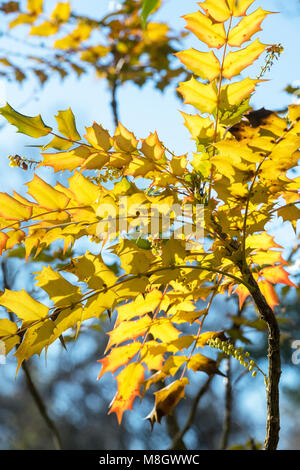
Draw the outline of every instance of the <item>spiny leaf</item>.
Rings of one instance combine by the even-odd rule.
[[[32,298],[25,290],[19,291],[13,291],[6,289],[4,293],[0,298],[0,305],[4,306],[10,311],[16,314],[17,317],[26,322],[33,322],[47,317],[49,309],[44,305]]]
[[[43,207],[49,209],[62,209],[66,207],[70,199],[61,192],[56,190],[50,185],[43,180],[35,174],[33,180],[26,184],[29,189],[28,194],[34,197],[37,202]]]
[[[18,128],[17,132],[25,134],[35,138],[37,138],[48,135],[52,130],[52,128],[45,125],[40,115],[33,117],[26,116],[16,111],[7,103],[4,107],[0,108],[0,114],[4,116],[7,121]]]
[[[127,366],[117,377],[118,386],[118,390],[110,406],[109,414],[113,412],[116,413],[119,424],[121,423],[123,414],[126,410],[132,409],[133,403],[136,397],[140,397],[140,388],[144,379],[144,372],[145,370],[143,365],[138,363],[132,363]]]
[[[210,82],[220,75],[221,68],[220,63],[218,59],[212,51],[208,53],[199,51],[194,49],[190,49],[188,50],[179,52],[175,54],[186,67],[194,73],[204,79],[208,79]]]
[[[178,90],[181,93],[185,100],[185,103],[190,104],[194,106],[199,110],[204,113],[211,113],[215,110],[217,103],[217,93],[213,84],[206,85],[199,82],[192,77],[190,81],[180,83]]]
[[[80,135],[77,130],[76,128],[75,117],[70,107],[68,110],[64,111],[59,111],[57,115],[55,117],[57,121],[59,130],[64,136],[73,141],[77,141],[80,140]]]
[[[27,219],[31,217],[32,212],[32,208],[29,204],[29,201],[27,206],[23,204],[14,198],[4,193],[0,193],[0,216],[8,220],[18,220]]]
[[[186,15],[183,17],[187,23],[186,28],[195,34],[199,39],[205,43],[210,47],[214,47],[218,49],[222,47],[226,40],[226,35],[224,25],[220,23],[215,23],[210,19],[199,11],[198,12]]]
[[[184,379],[177,380],[171,383],[157,392],[155,392],[155,404],[153,409],[149,415],[144,419],[149,419],[152,428],[155,422],[160,422],[162,418],[167,415],[172,414],[173,410],[178,403],[184,396],[185,387],[188,383],[188,378],[182,378]]]
[[[273,12],[266,11],[260,8],[251,14],[243,18],[238,25],[233,28],[229,33],[228,40],[228,44],[233,47],[239,47],[244,42],[249,40],[252,36],[252,35],[261,30],[260,26],[265,17]]]
[[[226,57],[224,62],[223,73],[223,77],[230,79],[234,76],[239,75],[239,73],[254,62],[268,46],[263,44],[257,38],[257,40],[242,50],[234,52],[229,52]]]

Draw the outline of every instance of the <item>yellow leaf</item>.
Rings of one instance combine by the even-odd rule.
[[[207,0],[202,3],[198,3],[204,11],[205,11],[207,15],[212,17],[215,21],[224,23],[224,22],[228,20],[230,16],[230,10],[228,7],[227,1],[225,0]]]
[[[69,49],[76,48],[80,45],[82,41],[84,41],[89,38],[93,30],[93,27],[87,23],[81,22],[70,34],[63,38],[55,41],[54,46],[56,48],[64,50]]]
[[[30,218],[32,214],[32,207],[25,205],[8,195],[4,193],[0,193],[0,216],[8,220],[20,220],[25,219],[25,220]]]
[[[9,237],[5,233],[1,232],[0,233],[0,254],[1,256],[2,252],[6,250],[6,244]]]
[[[214,124],[210,118],[204,118],[198,115],[189,115],[185,113],[181,112],[181,113],[185,120],[185,125],[191,134],[193,139],[207,140],[209,141],[214,135]]]
[[[45,125],[40,115],[33,117],[26,116],[20,113],[15,110],[7,103],[5,106],[0,108],[0,113],[8,122],[17,127],[18,131],[17,132],[36,138],[42,137],[48,135],[52,131],[51,127]]]
[[[214,86],[211,84],[206,85],[199,82],[192,77],[191,80],[184,82],[179,83],[178,91],[181,93],[185,100],[185,103],[190,104],[194,106],[199,110],[204,113],[211,113],[215,110],[217,103],[217,93]]]
[[[0,298],[0,305],[5,307],[10,311],[16,314],[18,318],[27,322],[33,322],[47,317],[49,309],[44,305],[32,298],[25,290],[19,291],[11,291],[6,289],[4,293]]]
[[[219,338],[223,341],[227,340],[226,339],[226,335],[225,337],[224,332],[218,332],[208,331],[210,332],[203,333],[200,335],[197,341],[197,346],[202,347],[202,348],[207,345],[207,341],[211,339]]]
[[[293,122],[299,120],[300,116],[300,105],[295,104],[291,104],[293,105],[290,105],[288,109],[289,109],[289,119]]]
[[[71,10],[71,6],[69,2],[64,3],[60,2],[58,2],[55,7],[51,14],[51,19],[56,22],[60,23],[64,23],[67,22],[70,16]]]
[[[212,375],[216,374],[219,375],[224,376],[224,374],[218,370],[216,361],[213,360],[199,353],[194,355],[190,358],[190,359],[187,364],[187,367],[195,372],[200,371],[207,373],[208,375]]]
[[[229,106],[233,106],[239,104],[243,100],[249,96],[255,89],[256,84],[263,80],[260,80],[247,78],[243,80],[229,85],[222,86],[221,93],[221,107],[226,110]]]
[[[14,20],[9,23],[9,25],[10,29],[11,29],[19,25],[25,24],[29,24],[34,23],[37,18],[38,17],[34,14],[30,14],[20,13]]]
[[[138,141],[135,137],[134,134],[127,130],[123,125],[119,123],[119,125],[116,130],[113,139],[114,145],[117,150],[121,150],[121,151],[130,153],[135,151],[137,149]]]
[[[223,46],[226,40],[226,34],[225,29],[223,24],[219,23],[215,23],[210,19],[199,11],[198,12],[186,15],[183,17],[187,23],[186,28],[195,34],[199,39],[205,43],[210,47],[219,49]]]
[[[147,26],[145,33],[145,38],[146,42],[156,42],[160,43],[166,41],[167,37],[167,33],[169,32],[169,28],[167,24],[154,22],[150,22]]]
[[[101,255],[94,255],[88,252],[84,256],[77,258],[73,259],[71,265],[65,268],[64,270],[72,273],[77,276],[80,282],[85,282],[90,289],[100,290],[104,287],[110,287],[117,283],[117,278],[113,271],[103,262]],[[111,294],[112,298],[114,296]]]
[[[146,138],[148,139],[143,139],[142,142],[141,152],[149,159],[155,161],[161,161],[163,158],[165,154],[165,150],[163,146],[159,140],[157,133],[156,132],[152,134],[151,134]]]
[[[110,136],[108,131],[104,129],[101,125],[94,123],[92,127],[86,128],[87,134],[84,136],[86,139],[94,148],[105,151],[105,152],[109,151],[112,145]]]
[[[98,201],[100,194],[100,188],[82,175],[82,174],[76,171],[73,176],[69,180],[69,188],[73,193],[76,200],[81,204],[90,205]]]
[[[49,166],[53,168],[55,172],[64,170],[68,170],[72,171],[77,168],[84,164],[88,157],[92,155],[90,150],[85,146],[80,146],[76,148],[76,149],[64,152],[48,153],[43,153],[44,160],[39,166]]]
[[[228,40],[228,44],[233,47],[239,47],[244,42],[250,40],[253,34],[254,34],[261,30],[260,26],[262,22],[266,17],[267,15],[273,12],[266,11],[260,8],[251,14],[243,18],[238,25],[233,28],[229,33]]]
[[[92,154],[80,165],[82,169],[93,170],[98,170],[102,169],[104,165],[106,165],[109,160],[109,159],[108,155],[103,153],[98,152]]]
[[[133,158],[131,162],[129,163],[128,168],[122,173],[125,175],[130,175],[136,177],[146,177],[147,174],[155,170],[155,166],[154,162],[148,159],[144,158]]]
[[[30,35],[41,36],[48,36],[56,34],[58,32],[59,28],[57,24],[54,24],[50,21],[46,21],[41,24],[37,26],[32,26],[30,31]]]
[[[159,340],[163,343],[167,343],[176,340],[179,336],[181,332],[175,328],[172,322],[172,321],[167,318],[159,318],[154,321],[150,329],[150,333],[154,338]]]
[[[255,0],[227,0],[231,13],[232,11],[233,16],[237,17],[245,15],[246,12],[249,7],[254,1]]]
[[[23,340],[21,344],[18,348],[15,354],[18,360],[18,363],[16,373],[17,374],[20,367],[23,361],[27,360],[31,357],[36,354],[40,355],[41,351],[46,347],[50,345],[51,341],[52,334],[55,327],[54,323],[50,320],[46,320],[39,324],[34,326],[26,330]]]
[[[71,284],[58,273],[49,266],[48,267],[44,266],[42,271],[36,275],[37,285],[43,289],[49,296],[56,306],[67,306],[71,304],[75,304],[76,302],[80,301],[82,296],[80,292],[80,288]]]
[[[16,333],[18,328],[16,324],[13,322],[7,319],[0,319],[0,337],[13,335],[14,334]],[[1,301],[1,297],[0,299]]]
[[[43,0],[28,0],[27,3],[27,9],[32,13],[37,14],[41,14],[43,11]]]
[[[140,317],[150,312],[153,314],[158,306],[159,306],[162,298],[162,292],[156,289],[154,289],[149,293],[145,295],[145,298],[141,295],[136,298],[133,302],[125,304],[117,308],[118,314],[117,320],[115,326],[116,326],[125,320],[128,321],[136,317]]]
[[[187,378],[182,378],[171,383],[157,392],[155,392],[155,404],[153,409],[150,414],[145,418],[150,420],[151,426],[152,428],[155,421],[160,423],[162,418],[167,415],[172,414],[174,408],[184,396],[185,386],[189,383]]]
[[[70,199],[62,193],[56,190],[51,186],[35,174],[32,181],[26,184],[29,189],[28,194],[34,197],[39,204],[41,206],[48,209],[64,209],[68,204]]]
[[[81,138],[76,128],[75,117],[70,107],[68,110],[64,111],[59,111],[57,115],[55,117],[57,121],[59,130],[64,136],[73,141],[77,141]]]
[[[183,176],[185,172],[187,164],[187,155],[183,155],[183,156],[176,157],[174,156],[170,162],[169,160],[169,164],[171,171],[174,176]]]
[[[138,248],[136,244],[128,240],[121,240],[121,244],[120,242],[117,253],[120,258],[121,262],[121,266],[127,274],[141,274],[145,273],[149,269],[151,262],[153,262],[155,258],[150,251]]]
[[[224,62],[223,73],[223,77],[230,79],[234,76],[239,75],[241,71],[253,63],[267,47],[268,46],[261,43],[258,39],[245,48],[239,51],[233,52],[229,52],[226,57]]]
[[[218,59],[212,51],[208,52],[201,52],[197,50],[193,49],[189,49],[175,54],[186,67],[194,73],[204,79],[211,81],[220,75],[221,68],[220,63]]]
[[[141,364],[137,363],[132,363],[127,366],[117,377],[118,386],[118,390],[110,406],[109,414],[113,412],[116,413],[119,424],[121,424],[123,413],[127,410],[132,409],[133,403],[136,397],[140,395],[140,388],[144,379],[144,368]]]
[[[141,358],[140,362],[146,365],[149,371],[154,370],[160,371],[162,367],[164,358],[164,354],[167,349],[166,345],[159,343],[155,341],[147,341],[144,345],[141,350]]]

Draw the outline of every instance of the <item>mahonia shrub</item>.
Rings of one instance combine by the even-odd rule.
[[[65,251],[83,236],[99,244],[98,254],[88,252],[56,270],[46,265],[36,276],[36,284],[48,295],[50,307],[37,301],[24,290],[15,292],[6,289],[0,298],[0,305],[16,315],[16,321],[0,319],[0,336],[8,354],[15,346],[19,369],[23,361],[46,349],[70,328],[79,329],[85,320],[113,317],[115,326],[111,329],[99,376],[111,371],[117,382],[117,392],[109,406],[120,422],[125,411],[131,409],[136,397],[142,397],[154,385],[155,405],[148,417],[152,425],[171,413],[184,396],[192,373],[221,374],[218,362],[205,355],[204,348],[218,349],[227,355],[234,357],[255,376],[259,372],[265,376],[268,414],[265,449],[275,449],[278,443],[279,427],[280,332],[274,310],[279,301],[274,287],[278,282],[294,287],[285,268],[287,263],[282,256],[282,249],[265,229],[266,224],[279,216],[296,228],[299,179],[291,171],[298,163],[300,138],[300,105],[290,105],[287,116],[263,109],[254,112],[250,105],[250,97],[263,79],[238,76],[263,53],[275,53],[277,45],[265,45],[251,37],[260,30],[261,23],[271,13],[260,8],[247,13],[254,0],[207,0],[199,4],[201,10],[185,16],[187,29],[210,48],[209,53],[191,48],[178,53],[177,57],[194,76],[181,84],[177,90],[196,111],[193,115],[183,113],[184,122],[195,143],[195,155],[175,155],[159,138],[156,132],[140,140],[120,123],[112,136],[98,122],[87,128],[84,137],[79,134],[71,108],[56,115],[57,132],[45,123],[40,116],[30,117],[20,114],[8,104],[0,109],[0,113],[21,132],[34,138],[50,137],[51,141],[41,144],[42,166],[52,167],[58,173],[68,170],[72,173],[65,184],[50,185],[35,173],[28,185],[28,197],[0,193],[0,249],[3,254],[23,242],[27,259],[37,255],[55,241],[63,239]],[[238,294],[241,309],[249,296],[268,334],[268,373],[263,372],[249,354],[237,348],[224,329],[225,318],[219,315],[215,331],[205,331],[205,322],[216,294]],[[117,272],[104,262],[101,253],[104,249],[117,257],[121,269]],[[12,165],[26,164],[26,159],[11,157]],[[78,282],[70,282],[68,273],[75,275]],[[199,311],[199,300],[207,306]]]

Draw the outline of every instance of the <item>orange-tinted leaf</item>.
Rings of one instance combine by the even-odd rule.
[[[279,304],[279,300],[275,290],[271,283],[267,281],[259,281],[258,284],[267,302],[273,310],[275,306]]]
[[[247,287],[242,284],[241,284],[235,289],[234,293],[235,293],[238,295],[239,299],[239,308],[241,309],[246,299],[250,294],[249,289],[248,291]]]
[[[110,406],[109,414],[113,412],[116,413],[119,424],[121,423],[123,414],[126,410],[132,409],[133,403],[136,397],[140,397],[140,388],[143,382],[144,378],[144,365],[137,363],[130,364],[117,376],[118,390]]]
[[[281,283],[295,287],[298,287],[288,278],[289,274],[284,270],[283,266],[271,266],[273,267],[268,267],[261,270],[260,273],[265,279],[273,284]]]
[[[141,347],[141,343],[137,342],[134,342],[127,345],[112,349],[108,355],[102,359],[97,361],[101,363],[102,367],[101,371],[98,377],[98,381],[101,377],[101,376],[107,372],[111,372],[113,373],[122,366],[127,364],[137,353]]]
[[[116,327],[110,332],[108,333],[109,337],[109,341],[106,350],[110,348],[115,345],[118,345],[130,339],[134,339],[140,336],[144,335],[150,326],[152,321],[149,316],[145,316],[135,321],[124,321]]]

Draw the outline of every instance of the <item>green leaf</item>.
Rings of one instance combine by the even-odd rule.
[[[159,2],[159,0],[143,0],[142,11],[142,21],[143,29],[144,27],[145,29],[148,16],[150,15],[157,6]]]
[[[46,125],[43,121],[40,115],[33,117],[26,116],[16,111],[7,103],[4,107],[0,108],[0,112],[7,121],[18,128],[18,132],[32,137],[37,138],[48,135],[52,130],[52,128]]]

